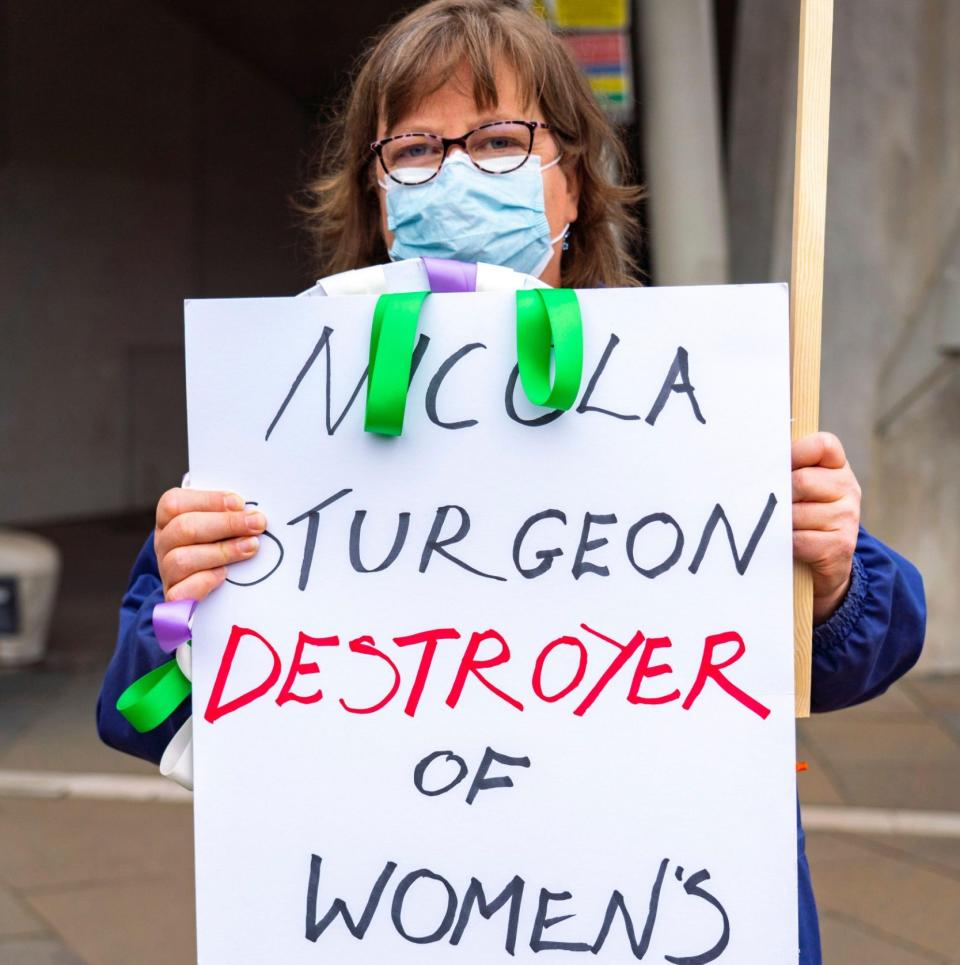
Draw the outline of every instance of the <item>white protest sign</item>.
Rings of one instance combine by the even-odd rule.
[[[186,334],[191,483],[197,489],[234,489],[265,512],[270,526],[259,553],[201,605],[194,622],[195,810],[199,962],[203,965],[276,962],[382,965],[570,960],[592,952],[600,962],[656,961],[764,965],[797,960],[797,927],[787,291],[782,285],[579,292],[584,328],[584,379],[576,406],[560,416],[529,406],[516,379],[515,302],[512,294],[431,295],[423,307],[403,436],[385,439],[362,431],[373,297],[191,301],[187,305]]]

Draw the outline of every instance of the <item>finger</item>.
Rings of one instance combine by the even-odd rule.
[[[194,574],[171,587],[165,593],[166,601],[189,599],[201,601],[224,582],[228,572],[224,567],[213,570],[205,570]]]
[[[197,572],[217,568],[248,559],[254,556],[259,546],[259,538],[252,536],[205,544],[197,544],[175,547],[160,560],[160,568],[165,585],[172,586]]]
[[[156,527],[160,531],[176,517],[188,512],[219,512],[244,510],[244,501],[240,496],[231,492],[195,490],[178,487],[165,491],[158,502],[156,516]]]
[[[839,571],[848,566],[855,550],[856,541],[854,535],[841,531],[793,530],[793,548],[794,558],[811,565],[814,569],[823,573],[835,568]]]
[[[792,530],[835,531],[846,529],[856,530],[859,521],[857,512],[851,500],[842,499],[829,502],[795,502],[792,506]]]
[[[164,529],[160,530],[156,542],[158,557],[167,555],[174,547],[217,542],[235,537],[258,535],[266,529],[266,519],[262,512],[252,509],[246,512],[188,512],[176,516]]]
[[[807,466],[820,466],[827,468],[839,469],[845,466],[847,461],[843,447],[838,438],[834,434],[827,432],[818,432],[803,437],[795,441],[792,445],[791,453],[792,457],[792,468],[796,469]]]
[[[815,567],[828,565],[832,560],[831,542],[832,534],[827,532],[810,530],[793,530],[793,548],[794,558]]]
[[[792,497],[793,502],[829,502],[837,500],[853,492],[853,480],[851,475],[840,470],[817,467],[805,467],[793,471],[791,475]]]

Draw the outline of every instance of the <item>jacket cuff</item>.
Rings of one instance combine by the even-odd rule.
[[[842,646],[861,618],[868,591],[868,578],[866,569],[858,554],[855,553],[852,560],[851,581],[842,603],[829,619],[813,628],[813,648],[815,652],[826,652]]]

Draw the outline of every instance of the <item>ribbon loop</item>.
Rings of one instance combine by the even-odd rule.
[[[172,659],[141,677],[124,690],[116,704],[117,709],[140,734],[154,729],[164,722],[183,702],[190,693],[193,687],[178,665],[176,659]]]
[[[412,360],[420,311],[429,291],[382,294],[376,304],[371,331],[365,431],[383,435],[398,436],[402,431],[406,401],[411,375]]]
[[[475,292],[477,284],[477,264],[433,257],[423,257],[422,262],[428,277],[431,292],[438,293],[448,293]]]
[[[521,383],[527,397],[532,404],[564,410],[571,408],[578,396],[583,370],[583,334],[581,313],[576,293],[570,289],[533,289],[516,291],[518,364]],[[554,361],[554,381],[550,385],[551,347]]]
[[[193,599],[182,600],[159,603],[153,608],[152,623],[157,642],[163,652],[172,653],[182,644],[191,640],[191,622],[198,602]]]
[[[172,780],[187,790],[193,790],[193,755],[192,738],[193,720],[191,716],[181,727],[170,741],[163,753],[159,767],[161,775]]]

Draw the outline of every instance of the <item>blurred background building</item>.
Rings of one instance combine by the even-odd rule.
[[[271,0],[0,0],[0,523],[46,534],[60,546],[65,565],[49,655],[38,671],[0,676],[0,962],[168,964],[192,958],[190,822],[187,807],[90,801],[16,802],[4,793],[5,773],[156,773],[97,745],[91,717],[99,680],[114,643],[116,607],[137,547],[148,534],[156,498],[187,469],[182,345],[183,298],[293,294],[314,282],[309,250],[294,203],[309,171],[318,120],[334,109],[366,40],[416,0]],[[878,965],[960,961],[960,616],[960,15],[960,0],[837,0],[835,13],[823,351],[822,425],[840,435],[863,487],[865,524],[918,565],[925,577],[930,612],[926,649],[917,675],[862,708],[803,723],[798,754],[812,763],[801,783],[829,962]],[[564,35],[605,109],[621,125],[640,179],[648,186],[642,259],[651,285],[778,281],[789,278],[798,0],[528,0]],[[870,819],[844,835],[830,807],[951,811],[941,824],[915,823],[911,836],[869,836]],[[180,929],[169,930],[151,909],[162,905],[180,913]],[[158,851],[144,853],[140,835],[148,822]],[[0,635],[6,619],[0,579]]]

